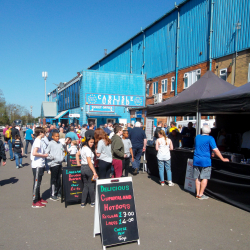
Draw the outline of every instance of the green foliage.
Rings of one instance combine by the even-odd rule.
[[[23,124],[32,123],[34,123],[35,122],[37,118],[32,117],[26,108],[20,105],[14,104],[6,104],[4,96],[2,91],[0,88],[0,125],[3,125],[10,124],[14,121],[18,119],[21,119]]]

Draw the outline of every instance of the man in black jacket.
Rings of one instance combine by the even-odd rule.
[[[7,165],[6,164],[6,159],[5,148],[3,143],[1,139],[0,141],[0,166],[1,164],[2,159],[3,161],[3,166]]]

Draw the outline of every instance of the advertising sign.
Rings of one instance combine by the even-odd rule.
[[[184,189],[190,192],[195,193],[196,188],[195,185],[195,179],[193,177],[193,161],[192,159],[188,159],[187,164],[185,180]]]
[[[146,123],[146,132],[145,130],[146,134],[147,140],[153,140],[154,124],[154,118],[147,118]]]
[[[108,246],[126,243],[136,241],[140,244],[139,239],[137,220],[134,197],[132,181],[132,177],[124,177],[115,179],[97,180],[96,187],[96,200],[95,213],[94,230],[94,234],[101,233],[103,247]]]
[[[111,113],[115,111],[115,107],[113,106],[104,106],[96,105],[98,106],[93,105],[89,105],[89,112],[109,112]]]
[[[133,96],[121,95],[115,94],[117,95],[109,94],[86,94],[86,104],[89,105],[93,104],[96,105],[115,106],[144,106],[144,97],[142,96]]]

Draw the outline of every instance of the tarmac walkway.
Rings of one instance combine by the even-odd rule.
[[[249,213],[227,204],[210,198],[202,201],[195,199],[193,195],[184,191],[182,186],[175,185],[174,187],[160,186],[157,178],[149,176],[141,173],[133,178],[133,182],[138,223],[141,244],[139,247],[136,242],[108,248],[109,249],[174,249],[178,250],[195,249],[199,250],[222,249],[231,249],[250,250],[250,217]],[[49,200],[50,174],[45,173],[42,182],[41,191],[43,198],[48,200],[46,208],[35,209],[31,208],[32,200],[32,183],[33,179],[29,156],[23,159],[24,168],[16,169],[14,161],[7,160],[6,166],[0,166],[0,216],[1,220],[0,237],[0,249],[33,249],[38,250],[51,249],[55,250],[70,249],[102,249],[100,236],[93,237],[94,208],[88,206],[83,209],[79,204],[71,205],[65,208],[64,203]]]

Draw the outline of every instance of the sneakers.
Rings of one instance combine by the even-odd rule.
[[[168,186],[174,186],[174,183],[172,181],[168,181]]]
[[[39,200],[38,202],[34,203],[34,201],[32,204],[32,208],[42,208],[46,207],[46,205],[41,203]]]
[[[86,204],[82,203],[81,206],[81,208],[85,208],[86,206]]]
[[[23,168],[23,165],[21,164],[18,165],[20,166],[18,167]]]
[[[165,184],[165,182],[163,180],[161,183],[161,186],[164,186]]]
[[[61,199],[61,194],[58,194],[57,197],[59,199]]]
[[[198,196],[199,201],[200,200],[204,200],[209,198],[209,197],[203,194],[202,196]]]
[[[139,174],[139,171],[136,169],[134,169],[133,173],[132,171],[133,175],[135,175]]]
[[[17,169],[19,169],[19,166],[16,166]]]
[[[10,161],[14,161],[15,159],[16,158],[12,158],[11,160],[10,158]]]
[[[51,195],[50,200],[54,201],[58,201],[60,199],[56,196],[52,196]]]
[[[45,204],[49,203],[45,200],[44,201],[41,197],[40,202],[40,203]]]
[[[91,203],[91,207],[94,207],[95,205],[95,203]]]
[[[51,174],[51,171],[49,170],[46,172],[49,174]]]

